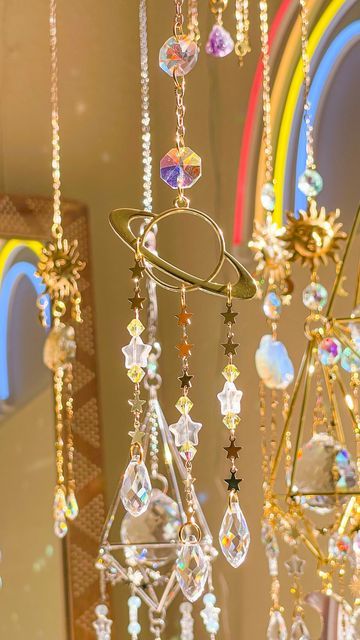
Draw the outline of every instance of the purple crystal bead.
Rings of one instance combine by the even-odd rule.
[[[176,189],[179,187],[184,189],[189,188],[201,177],[201,159],[190,147],[184,147],[179,154],[178,148],[173,148],[160,160],[160,175],[162,180],[168,184],[171,188]]]
[[[232,52],[234,48],[234,42],[230,34],[223,26],[215,24],[210,32],[208,40],[206,46],[206,52],[210,55],[216,57],[221,58],[226,56]]]
[[[174,69],[180,75],[185,75],[191,71],[195,65],[198,59],[199,49],[195,41],[186,35],[181,36],[173,36],[168,39],[161,48],[159,55],[159,64],[162,70],[166,72],[168,75],[173,76]]]

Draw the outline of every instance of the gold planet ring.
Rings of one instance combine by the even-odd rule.
[[[140,248],[145,261],[161,272],[180,281],[190,289],[198,289],[216,295],[227,297],[228,293],[228,283],[224,284],[212,281],[222,268],[224,261],[228,261],[236,272],[238,277],[236,283],[232,284],[232,298],[250,299],[256,294],[256,285],[252,277],[242,265],[226,250],[222,232],[216,223],[206,213],[188,208],[174,208],[158,214],[148,212],[136,209],[118,209],[111,212],[110,217],[110,224],[113,230],[127,246],[135,252]],[[199,278],[180,269],[150,251],[145,245],[146,237],[150,230],[163,219],[177,213],[188,213],[201,218],[211,225],[215,231],[220,244],[220,257],[217,264],[210,277],[206,280]],[[136,220],[150,220],[139,237],[135,236],[130,225]],[[164,282],[151,271],[149,275],[162,287],[173,290],[179,290],[179,287],[175,287]]]

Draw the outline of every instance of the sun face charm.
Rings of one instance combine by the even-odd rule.
[[[85,263],[79,259],[78,244],[76,240],[70,243],[65,239],[51,240],[44,248],[38,266],[38,272],[46,287],[46,291],[52,299],[62,299],[72,296],[77,293],[78,289],[77,282],[80,276],[80,272],[84,269]]]
[[[311,198],[307,212],[300,209],[298,218],[292,213],[288,213],[287,217],[288,219],[284,239],[286,242],[286,246],[291,255],[291,260],[301,260],[303,265],[309,265],[311,269],[315,269],[322,263],[326,265],[329,258],[338,261],[338,252],[339,248],[338,241],[346,239],[346,233],[341,231],[342,225],[338,220],[340,213],[338,209],[327,214],[323,206],[318,211],[317,202]]]
[[[271,285],[278,285],[279,289],[285,294],[291,292],[289,279],[290,275],[290,266],[291,254],[284,241],[285,227],[280,228],[268,217],[263,224],[255,220],[255,225],[252,239],[249,243],[249,247],[254,253],[254,258],[256,262],[256,275],[262,288],[267,289],[267,284]]]

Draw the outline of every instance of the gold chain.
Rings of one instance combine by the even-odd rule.
[[[239,58],[240,65],[242,66],[244,57],[251,51],[251,47],[249,37],[250,22],[249,17],[249,4],[248,0],[236,0],[235,8],[236,28],[236,39],[235,50],[236,54]]]
[[[64,381],[66,396],[65,409],[67,437],[67,482],[69,490],[75,492],[75,481],[73,468],[74,454],[74,442],[72,426],[73,420],[73,370],[72,365],[69,361],[65,370]]]
[[[57,13],[56,0],[50,0],[50,44],[51,66],[51,111],[52,133],[52,167],[53,189],[53,222],[52,233],[55,238],[61,238],[63,234],[62,226],[61,205],[61,189],[60,166],[60,148],[59,125],[58,88],[58,67],[57,44]]]
[[[64,467],[63,444],[63,402],[62,400],[64,371],[62,367],[58,367],[54,373],[54,386],[55,416],[56,424],[55,424],[56,440],[55,444],[56,452],[57,487],[60,488],[64,486]]]
[[[260,0],[259,6],[260,12],[261,51],[263,68],[262,85],[263,111],[263,135],[265,158],[265,177],[267,182],[272,182],[273,178],[273,155],[272,142],[271,119],[270,81],[270,63],[269,40],[269,32],[268,5],[266,0]]]
[[[308,50],[308,32],[309,28],[308,11],[306,0],[300,0],[301,37],[301,48],[303,75],[304,99],[304,119],[306,130],[306,154],[307,152],[306,165],[307,169],[315,169],[314,151],[313,128],[311,121],[310,111],[311,107],[309,99],[309,95],[311,82],[310,69],[310,60]]]
[[[183,152],[185,147],[185,127],[184,123],[185,109],[184,101],[185,89],[185,79],[184,75],[176,73],[176,68],[174,68],[173,76],[175,92],[176,104],[176,146],[180,157]],[[183,23],[184,19],[182,11],[183,4],[183,0],[175,0],[175,13],[173,30],[175,37],[179,37],[183,36]],[[189,204],[189,200],[185,197],[183,188],[178,186],[178,194],[175,203],[175,207],[187,207]]]
[[[191,38],[200,46],[200,33],[198,15],[198,0],[188,0],[188,33]]]
[[[183,1],[185,0],[175,0],[175,15],[173,31],[175,37],[178,37],[183,35],[183,25],[184,19],[182,10],[183,6]]]

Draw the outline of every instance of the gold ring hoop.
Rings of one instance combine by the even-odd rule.
[[[200,542],[202,537],[202,533],[200,528],[198,524],[194,522],[188,521],[181,526],[179,532],[179,538],[182,543],[185,543],[189,534],[189,530],[193,532],[196,542],[198,543]]]
[[[212,282],[221,269],[226,260],[230,263],[238,275],[236,283],[232,284],[232,298],[248,299],[254,297],[256,290],[256,285],[252,277],[242,265],[226,250],[222,232],[216,223],[205,213],[192,209],[175,208],[156,214],[136,209],[119,209],[112,211],[109,218],[111,227],[126,245],[135,252],[140,247],[141,253],[145,261],[161,272],[178,280],[186,286],[188,290],[197,289],[226,298],[228,294],[228,283],[223,283]],[[144,246],[146,236],[156,223],[167,217],[182,212],[186,212],[203,219],[215,230],[220,246],[221,254],[217,264],[210,278],[206,280],[199,278],[180,269],[153,253]],[[146,219],[150,220],[140,237],[135,236],[131,228],[131,223],[135,220],[142,220]],[[180,287],[175,287],[164,282],[149,269],[147,269],[147,274],[161,286],[169,290],[178,291]]]

